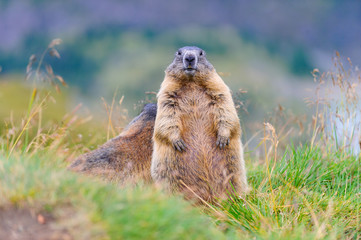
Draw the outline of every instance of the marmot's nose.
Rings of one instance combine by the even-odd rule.
[[[189,63],[190,64],[194,62],[195,60],[195,56],[193,55],[188,55],[185,57],[185,61]]]
[[[195,67],[196,63],[196,56],[193,54],[187,54],[184,58],[184,64],[186,68],[190,67],[188,66]]]

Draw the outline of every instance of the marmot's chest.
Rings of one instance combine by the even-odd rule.
[[[213,149],[216,141],[217,131],[216,117],[217,105],[215,102],[214,98],[207,89],[199,86],[188,86],[180,90],[177,101],[177,105],[180,112],[178,121],[183,140],[192,148],[192,151],[187,152],[186,154],[194,154],[198,157],[196,159],[204,153],[198,151],[201,149]],[[190,155],[189,158],[193,159],[195,157]],[[200,157],[200,159],[206,159],[206,157]]]
[[[213,109],[215,104],[214,98],[209,92],[206,88],[199,86],[192,86],[188,87],[185,87],[180,90],[177,94],[178,94],[177,104],[179,107],[182,113],[186,114],[190,114],[206,112],[210,113]]]

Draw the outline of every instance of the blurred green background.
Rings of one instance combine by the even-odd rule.
[[[59,114],[70,110],[81,101],[91,114],[106,117],[101,96],[109,103],[116,92],[118,101],[124,95],[123,107],[131,117],[138,113],[143,99],[154,99],[154,95],[145,92],[157,92],[164,75],[164,70],[171,61],[176,50],[185,45],[195,45],[204,49],[210,61],[235,93],[240,89],[248,91],[239,97],[249,112],[241,112],[241,119],[247,123],[256,118],[261,122],[278,104],[293,108],[295,112],[304,112],[303,99],[313,94],[305,90],[313,86],[313,79],[310,73],[314,67],[326,71],[331,65],[336,50],[351,58],[356,65],[361,59],[361,47],[360,43],[361,29],[361,2],[357,1],[316,0],[300,1],[231,1],[201,0],[171,1],[127,0],[123,1],[107,0],[100,1],[94,0],[55,1],[35,0],[0,0],[0,108],[0,119],[8,117],[12,111],[20,112],[22,105],[26,109],[30,93],[24,92],[23,88],[32,87],[24,79],[29,57],[33,54],[40,55],[52,39],[60,38],[64,41],[58,48],[61,56],[60,60],[47,55],[44,61],[52,66],[55,73],[62,76],[69,85],[61,98],[61,107],[57,108]]]

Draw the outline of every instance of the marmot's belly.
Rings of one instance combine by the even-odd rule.
[[[184,184],[195,192],[204,199],[207,199],[214,195],[222,195],[224,190],[225,185],[224,185],[230,175],[227,163],[232,156],[232,152],[227,149],[221,149],[216,146],[217,135],[217,131],[214,120],[214,115],[210,113],[195,112],[187,115],[182,118],[182,137],[187,146],[186,152],[176,152],[177,164],[177,173],[174,177],[179,180],[180,179]]]
[[[187,146],[187,150],[182,154],[183,161],[185,161],[190,164],[193,164],[197,165],[202,164],[206,164],[210,167],[216,161],[220,161],[223,157],[224,151],[220,150],[216,145],[217,135],[217,131],[214,120],[214,114],[207,112],[195,111],[195,112],[187,114],[182,117],[182,137]]]
[[[175,152],[180,165],[178,167],[186,166],[188,179],[182,179],[190,184],[193,182],[206,182],[214,184],[216,182],[223,181],[223,173],[225,172],[227,159],[230,154],[229,149],[224,149],[222,150],[216,146],[217,136],[217,125],[215,117],[215,106],[211,104],[211,99],[201,91],[185,92],[187,98],[181,99],[179,108],[183,111],[180,117],[181,123],[181,136],[187,147],[186,152]]]

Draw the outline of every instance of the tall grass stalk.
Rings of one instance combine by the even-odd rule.
[[[35,115],[39,115],[38,128],[38,136],[41,132],[42,114],[42,104],[38,104],[38,111],[36,111],[34,115],[32,112],[36,104],[40,101],[44,102],[44,100],[39,100],[39,95],[38,84],[42,82],[47,81],[55,87],[57,91],[60,91],[58,86],[55,82],[55,79],[59,80],[63,86],[67,85],[61,76],[55,75],[50,65],[45,65],[46,72],[42,71],[42,68],[44,68],[44,60],[47,53],[53,57],[60,58],[60,54],[55,48],[55,46],[60,45],[62,41],[61,39],[53,39],[42,53],[40,57],[35,70],[33,70],[33,65],[37,62],[37,58],[34,54],[30,56],[26,71],[26,81],[31,79],[33,88],[29,101],[27,113],[27,123],[25,129],[25,135],[23,152],[24,150],[25,152],[29,142],[29,123]],[[48,91],[44,99],[46,99],[50,93]],[[18,142],[18,138],[16,142]]]

